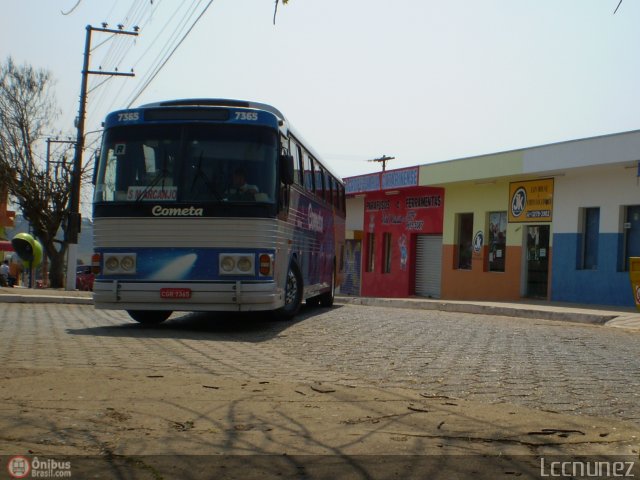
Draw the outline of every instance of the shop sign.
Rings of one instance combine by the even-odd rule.
[[[476,233],[473,240],[473,252],[476,254],[480,254],[483,246],[484,244],[484,234],[481,230],[477,232]]]
[[[418,184],[418,168],[410,168],[412,169],[398,170],[382,173],[382,190],[388,189],[417,186]]]
[[[356,177],[347,178],[345,185],[345,192],[348,194],[352,194],[364,192],[375,191],[380,190],[380,176],[377,172],[376,174],[365,175]]]
[[[509,194],[510,203],[509,208],[509,222],[552,222],[554,180],[552,179],[545,179],[510,183]]]

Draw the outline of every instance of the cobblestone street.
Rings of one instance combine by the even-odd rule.
[[[4,304],[0,332],[0,360],[6,368],[113,367],[155,373],[185,371],[258,380],[280,378],[289,380],[334,382],[349,385],[374,385],[380,387],[411,387],[433,395],[442,395],[490,403],[507,402],[555,412],[604,416],[640,423],[640,333],[596,326],[554,321],[456,313],[345,305],[328,310],[316,309],[305,310],[293,323],[275,322],[264,316],[217,314],[176,314],[165,324],[150,328],[135,323],[123,312],[93,310],[92,306],[52,304]]]

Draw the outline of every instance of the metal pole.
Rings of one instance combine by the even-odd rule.
[[[50,166],[50,147],[51,139],[47,137],[46,161],[46,170],[47,180],[49,176]]]

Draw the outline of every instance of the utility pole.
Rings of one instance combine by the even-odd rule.
[[[75,141],[71,140],[58,140],[57,138],[53,139],[49,137],[46,141],[47,142],[46,157],[46,173],[47,179],[49,179],[50,171],[50,166],[52,162],[50,159],[51,153],[51,144],[75,144]],[[49,285],[48,272],[48,256],[45,251],[45,253],[43,256],[42,265],[42,269],[43,287],[47,289]],[[53,161],[53,163],[59,164],[64,162],[57,161]]]
[[[382,171],[384,172],[386,169],[386,163],[387,161],[395,159],[395,157],[390,157],[383,154],[383,156],[379,158],[367,160],[370,162],[375,162],[382,163]]]
[[[49,176],[51,160],[50,161],[51,147],[51,143],[68,144],[75,144],[75,141],[71,140],[62,140],[47,138],[46,143],[47,141],[46,160],[46,171],[47,177]],[[55,161],[52,163],[63,163],[59,162]]]
[[[103,22],[102,29],[86,25],[86,34],[79,109],[77,121],[77,135],[73,165],[70,202],[65,239],[68,243],[67,273],[66,280],[66,290],[75,290],[77,257],[78,237],[81,227],[80,200],[82,161],[84,146],[84,126],[86,113],[87,91],[88,76],[92,74],[96,75],[123,76],[133,77],[135,73],[106,72],[101,70],[95,71],[89,70],[89,60],[91,48],[91,35],[93,31],[112,34],[138,36],[138,27],[134,27],[134,31],[126,31],[121,24],[117,29],[107,29],[107,24]]]

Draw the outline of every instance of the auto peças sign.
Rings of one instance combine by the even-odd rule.
[[[509,199],[510,199],[508,220],[510,223],[525,222],[552,222],[554,179],[545,179],[516,182],[510,183],[509,192]]]

